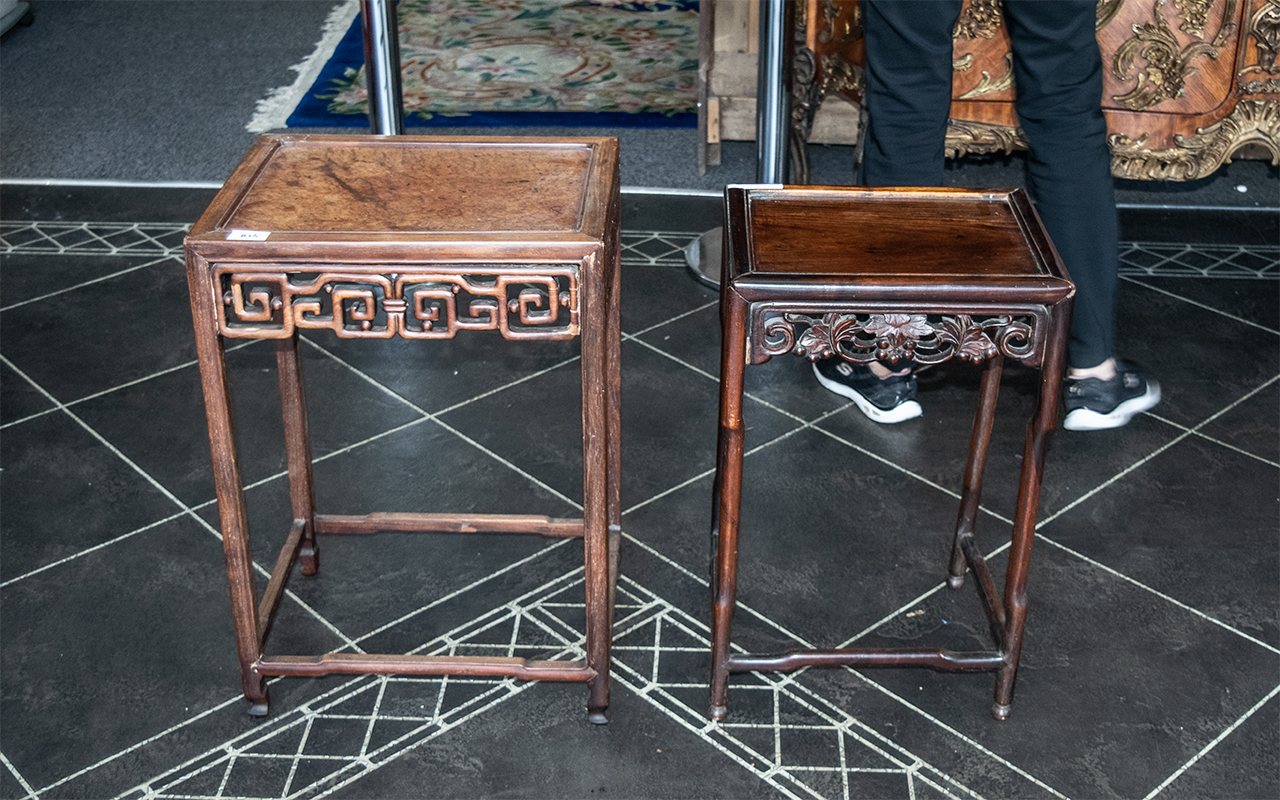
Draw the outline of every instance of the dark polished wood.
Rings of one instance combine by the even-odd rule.
[[[587,682],[589,720],[603,724],[609,701],[610,646],[620,527],[620,210],[618,146],[616,138],[420,137],[269,135],[260,137],[185,240],[186,261],[243,686],[254,716],[268,713],[265,676],[346,674],[477,675]],[[352,517],[316,513],[298,333],[307,329],[326,330],[340,338],[448,339],[471,330],[497,330],[509,341],[581,338],[584,503],[582,519],[560,519],[537,515],[372,512]],[[406,655],[263,656],[270,624],[296,561],[308,577],[319,572],[316,534],[372,534],[384,531],[515,532],[585,539],[586,662]],[[224,338],[276,339],[293,523],[261,599],[255,599],[245,502],[224,355]]]
[[[727,713],[728,676],[733,671],[765,670],[787,671],[809,666],[919,666],[944,671],[996,671],[994,715],[1003,720],[1009,713],[1025,624],[1026,582],[1046,447],[1056,422],[1074,288],[1022,190],[870,189],[828,187],[729,187],[726,191],[726,225],[721,296],[722,310],[721,404],[713,521],[711,717],[722,720]],[[832,356],[860,363],[908,358],[923,364],[958,358],[982,364],[981,386],[947,580],[952,589],[961,587],[966,569],[972,572],[993,633],[994,647],[971,652],[918,648],[850,648],[834,650],[795,650],[777,655],[729,654],[736,596],[744,431],[743,386],[746,367],[787,353],[815,360]],[[1041,370],[1039,400],[1028,428],[1003,597],[998,593],[973,536],[1003,363],[1007,357]]]

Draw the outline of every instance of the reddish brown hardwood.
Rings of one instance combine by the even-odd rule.
[[[722,289],[721,407],[713,528],[711,717],[722,720],[727,713],[728,675],[737,670],[789,670],[810,666],[919,666],[945,671],[996,671],[994,715],[1003,720],[1009,713],[1025,624],[1026,582],[1045,453],[1056,419],[1074,289],[1023,191],[974,190],[729,187],[726,191],[726,225]],[[981,387],[948,574],[951,588],[961,587],[966,568],[972,572],[993,633],[993,648],[961,653],[940,648],[796,650],[777,655],[729,654],[736,595],[744,431],[743,390],[745,367],[787,354],[861,362],[912,358],[919,363],[936,363],[954,357],[983,364]],[[1002,367],[1006,357],[1040,369],[1040,397],[1027,433],[1004,596],[998,594],[973,536]]]
[[[620,531],[619,218],[618,143],[613,138],[419,137],[268,135],[259,138],[185,240],[185,253],[243,686],[254,716],[268,713],[265,676],[347,674],[479,675],[588,682],[588,718],[603,724],[609,700],[610,639]],[[472,330],[497,330],[509,341],[582,338],[584,509],[582,519],[556,519],[538,515],[373,512],[355,517],[316,513],[298,336],[302,330],[324,330],[340,338],[448,339]],[[306,576],[318,573],[316,534],[371,534],[381,531],[518,532],[585,539],[586,662],[501,658],[331,654],[264,657],[271,620],[296,560]],[[293,524],[261,600],[256,600],[237,442],[231,413],[223,339],[276,338]]]

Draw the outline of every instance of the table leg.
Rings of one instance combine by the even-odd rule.
[[[606,326],[608,349],[606,370],[608,391],[607,399],[608,433],[608,492],[609,556],[610,560],[608,617],[611,631],[614,616],[621,530],[621,427],[621,258],[620,194],[615,191],[614,199],[611,204],[613,223],[606,246],[605,254],[608,259],[609,291],[609,315]],[[615,181],[615,187],[621,184]]]
[[[187,266],[198,360],[203,389],[219,513],[244,694],[251,704],[250,715],[261,716],[267,714],[269,702],[264,679],[256,667],[262,655],[259,637],[252,562],[247,521],[223,343],[217,328],[216,300],[207,262],[189,255]]]
[[[959,513],[950,561],[948,584],[951,589],[959,589],[963,584],[967,564],[963,545],[972,538],[981,497],[985,460],[990,442],[1004,358],[998,354],[984,361],[981,378],[978,409],[972,434]]]
[[[719,496],[718,523],[712,530],[716,549],[712,584],[713,590],[710,699],[710,717],[716,720],[723,720],[727,713],[728,665],[732,619],[736,601],[736,582],[744,436],[742,404],[746,349],[746,321],[748,304],[732,292],[724,293],[720,417],[716,484]]]
[[[309,439],[298,332],[294,331],[292,338],[277,340],[277,359],[292,510],[294,520],[303,524],[302,540],[298,553],[304,575],[314,576],[319,569],[315,529],[315,509],[311,453]]]
[[[1042,363],[1040,394],[1035,414],[1028,428],[1004,592],[1005,624],[1005,664],[997,673],[994,701],[992,711],[996,719],[1006,719],[1010,712],[1026,621],[1026,583],[1037,518],[1045,456],[1052,433],[1056,425],[1071,308],[1071,301],[1060,302],[1051,310],[1048,330],[1053,332]]]
[[[609,672],[612,620],[607,616],[610,607],[609,500],[610,488],[608,475],[611,456],[607,445],[611,427],[608,408],[610,394],[608,360],[610,346],[606,332],[609,311],[608,307],[607,266],[602,252],[598,251],[585,261],[583,266],[584,306],[581,341],[583,428],[585,589],[586,622],[585,643],[587,665],[597,673],[589,681],[588,719],[594,724],[604,724],[609,703]]]

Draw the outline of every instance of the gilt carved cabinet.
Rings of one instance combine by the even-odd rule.
[[[1113,174],[1121,178],[1183,181],[1203,178],[1234,157],[1265,158],[1280,164],[1280,0],[1098,0],[1097,33],[1104,64],[1104,111],[1108,124]],[[797,141],[854,144],[858,135],[858,108],[864,83],[864,51],[859,0],[786,0],[792,3],[795,34],[792,60],[792,136]],[[953,92],[947,151],[952,158],[974,153],[1009,152],[1027,147],[1015,116],[1010,47],[999,0],[966,0],[954,30]],[[725,96],[725,92],[751,93],[755,82],[753,0],[703,0],[703,138],[705,163],[718,164],[718,141],[750,138],[754,127],[737,118],[754,114],[754,98]],[[803,183],[803,164],[793,179]]]

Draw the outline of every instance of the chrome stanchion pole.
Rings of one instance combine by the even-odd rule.
[[[757,182],[769,184],[784,183],[787,177],[790,98],[786,77],[788,70],[788,51],[787,0],[761,0],[760,19],[760,40],[757,97]]]
[[[370,127],[372,133],[398,135],[404,133],[398,29],[395,0],[360,0]]]
[[[789,38],[791,34],[787,16],[791,0],[759,0],[760,37],[757,92],[757,183],[778,184],[786,182],[789,163],[788,146],[790,116],[789,67]],[[685,249],[686,264],[696,278],[707,285],[719,287],[723,230],[718,227],[705,232]]]

